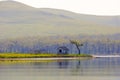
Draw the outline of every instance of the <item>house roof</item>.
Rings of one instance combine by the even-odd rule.
[[[56,48],[59,49],[69,50],[67,47],[63,46]]]

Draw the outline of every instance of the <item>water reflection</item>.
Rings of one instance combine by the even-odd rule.
[[[59,68],[68,68],[69,62],[68,60],[57,60],[57,65],[58,63]]]
[[[73,76],[79,75],[77,76],[82,75],[83,75],[82,61],[83,60],[71,60],[73,61],[69,60],[57,60],[57,64],[59,69],[64,69],[64,70],[66,73],[69,69],[69,75],[75,75]],[[60,72],[60,71],[59,70],[59,72]]]
[[[10,61],[13,63],[11,64],[0,64],[0,80],[2,80],[1,77],[1,76],[5,76],[9,77],[14,76],[20,77],[21,76],[32,76],[30,77],[38,76],[36,77],[43,76],[76,76],[80,78],[82,76],[103,76],[101,77],[106,76],[120,76],[120,58],[94,58],[96,59],[76,60],[63,60],[47,61],[38,61],[30,62],[18,63],[14,61]],[[6,80],[5,78],[4,80]]]

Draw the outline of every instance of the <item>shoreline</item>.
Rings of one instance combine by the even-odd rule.
[[[120,55],[92,55],[93,58],[118,58],[116,57],[120,58]]]

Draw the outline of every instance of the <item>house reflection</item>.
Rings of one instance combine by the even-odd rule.
[[[58,60],[57,63],[60,69],[61,68],[68,68],[69,62],[68,60]]]
[[[77,64],[74,65],[70,62],[72,61],[66,60],[57,60],[57,64],[59,68],[75,68],[76,70],[81,68],[81,61],[79,60],[75,62]],[[73,61],[73,63],[74,63],[74,62]]]

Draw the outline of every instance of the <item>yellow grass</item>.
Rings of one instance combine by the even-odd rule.
[[[48,53],[50,54],[45,53],[43,54],[39,53],[41,54],[29,53],[0,53],[0,58],[45,58],[49,57],[47,58],[52,57],[92,57],[90,55],[84,54],[79,54],[81,55],[75,54],[73,54],[61,55],[54,54],[50,53],[52,54]]]

